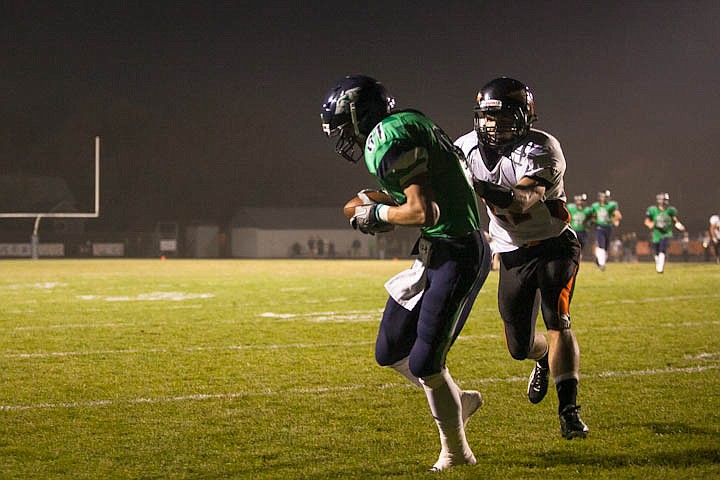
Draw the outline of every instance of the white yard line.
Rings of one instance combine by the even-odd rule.
[[[0,354],[0,358],[17,359],[56,358],[80,356],[95,356],[162,353],[198,352],[207,351],[229,351],[252,350],[272,350],[306,348],[321,348],[352,347],[374,345],[375,341],[364,341],[362,342],[305,343],[285,344],[251,345],[207,346],[195,346],[173,349],[160,348],[142,349],[122,349],[86,351],[43,352],[23,353],[10,353]],[[495,339],[500,338],[500,335],[489,334],[485,335],[461,335],[458,340]]]
[[[673,302],[685,300],[691,300],[713,298],[720,298],[720,293],[714,294],[684,295],[676,296],[656,297],[652,297],[636,299],[618,299],[579,304],[585,306],[612,305],[640,304],[644,303]]]
[[[4,327],[0,327],[0,330],[24,331],[31,330],[45,330],[68,329],[93,328],[110,328],[134,326],[138,324],[132,323],[122,323],[108,322],[110,323],[94,324],[64,324],[40,326],[26,326]]]
[[[316,322],[340,323],[345,322],[368,322],[379,321],[383,309],[374,309],[372,310],[340,311],[332,311],[297,313],[288,313],[266,312],[256,315],[256,321],[272,321],[281,322],[301,320]],[[603,306],[667,302],[720,298],[720,294],[710,294],[644,298],[612,300],[589,303],[573,303],[575,307]],[[141,326],[145,323],[105,323],[103,324],[63,324],[43,326],[42,325],[0,326],[0,331],[12,331],[75,328],[108,328]],[[202,309],[204,305],[196,304],[190,305],[154,305],[158,309]],[[666,327],[679,326],[695,326],[710,323],[720,325],[720,321],[704,322],[668,323],[659,324]],[[474,308],[473,312],[497,312],[496,307],[486,307],[484,308]],[[166,301],[170,300],[156,297],[150,293],[144,300]],[[22,311],[14,310],[8,313],[15,314],[23,313],[28,314],[35,313],[34,309]],[[592,327],[601,330],[614,329],[617,327]],[[85,311],[104,311],[104,309],[93,308]],[[144,311],[152,307],[143,305]],[[115,303],[108,300],[109,305]],[[198,294],[202,295],[213,295],[211,294]],[[172,299],[173,303],[178,300]],[[232,323],[237,323],[234,319]]]
[[[210,400],[227,400],[255,396],[296,395],[314,395],[347,391],[355,391],[363,389],[382,389],[403,388],[412,386],[409,382],[386,384],[374,387],[366,384],[307,388],[293,388],[285,390],[266,390],[230,393],[206,394],[195,394],[179,396],[165,396],[150,398],[144,397],[125,400],[105,400],[53,403],[44,403],[25,405],[0,405],[0,411],[5,412],[50,409],[63,409],[86,408],[120,405],[149,404]],[[720,365],[707,365],[692,367],[602,372],[596,374],[584,375],[584,378],[605,378],[659,375],[691,374],[720,369]],[[466,384],[509,383],[527,382],[527,377],[507,377],[505,378],[482,378],[462,382]]]

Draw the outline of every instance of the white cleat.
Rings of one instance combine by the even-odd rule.
[[[482,396],[479,391],[469,390],[463,390],[461,393],[461,400],[462,414],[463,426],[466,426],[471,416],[482,406],[483,402]]]
[[[438,472],[450,469],[452,467],[462,465],[475,465],[477,462],[474,454],[470,451],[464,454],[458,454],[454,455],[442,450],[437,461],[429,471],[432,472]]]

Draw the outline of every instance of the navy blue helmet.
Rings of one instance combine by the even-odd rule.
[[[381,83],[370,77],[362,75],[345,76],[334,86],[327,95],[322,107],[321,117],[323,130],[329,137],[339,137],[335,149],[338,154],[352,162],[358,162],[363,154],[364,143],[371,130],[383,119],[390,114],[395,102]]]

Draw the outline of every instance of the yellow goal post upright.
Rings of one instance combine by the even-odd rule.
[[[39,258],[39,236],[38,234],[40,222],[42,218],[98,218],[100,210],[100,137],[95,135],[94,142],[95,163],[94,190],[94,212],[0,212],[0,219],[5,218],[35,218],[33,230],[31,238],[31,256],[34,260]]]

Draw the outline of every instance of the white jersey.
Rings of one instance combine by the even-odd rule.
[[[720,238],[720,215],[712,215],[709,221],[711,229],[714,233],[714,238]]]
[[[463,151],[468,162],[468,167],[471,180],[482,180],[507,187],[514,188],[523,177],[528,177],[537,181],[546,188],[543,199],[534,205],[524,214],[514,213],[486,203],[490,219],[489,232],[493,240],[493,251],[501,253],[511,251],[534,242],[557,236],[569,228],[570,215],[565,207],[566,197],[563,180],[566,164],[559,142],[552,135],[532,128],[526,139],[507,156],[501,156],[494,168],[490,171],[483,161],[478,145],[478,139],[475,131],[470,132],[457,139],[455,143]]]

